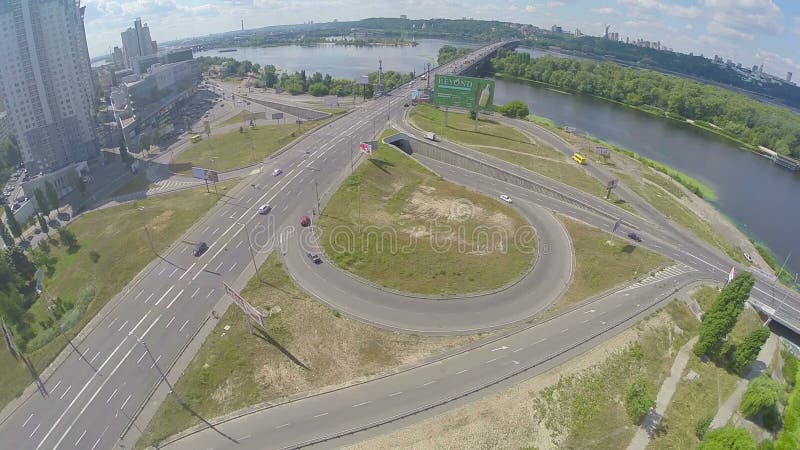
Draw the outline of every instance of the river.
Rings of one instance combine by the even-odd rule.
[[[780,167],[761,157],[739,149],[735,143],[689,125],[656,117],[639,111],[592,97],[561,94],[536,85],[497,79],[495,98],[499,104],[518,99],[527,103],[532,113],[549,118],[561,125],[569,125],[602,139],[673,167],[711,186],[719,197],[715,206],[750,236],[766,243],[776,254],[779,264],[791,254],[787,267],[793,272],[800,272],[800,239],[796,230],[800,224],[800,176]],[[216,50],[197,53],[196,56],[226,56],[261,64],[271,64],[290,71],[305,69],[308,73],[319,72],[337,77],[350,78],[377,70],[378,59],[382,59],[384,70],[423,72],[425,63],[433,63],[442,45],[466,46],[471,45],[441,40],[425,39],[416,47],[353,47],[329,45],[256,48],[240,48],[235,52],[220,53]],[[544,53],[536,50],[525,50],[538,57]]]
[[[445,45],[464,46],[474,47],[476,45],[433,39],[420,39],[417,46],[386,46],[362,47],[325,44],[310,46],[250,47],[238,48],[236,52],[227,52],[221,53],[216,49],[196,53],[194,57],[205,56],[231,57],[240,60],[248,60],[261,65],[274,64],[277,68],[293,72],[305,69],[309,76],[314,72],[329,74],[335,78],[352,78],[378,70],[378,61],[382,60],[383,71],[415,72],[420,75],[425,69],[426,62],[435,65],[439,48]]]

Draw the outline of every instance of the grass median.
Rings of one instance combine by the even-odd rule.
[[[242,296],[263,312],[271,312],[265,323],[265,329],[250,336],[244,316],[236,307],[229,308],[175,385],[175,390],[192,409],[208,419],[229,413],[244,407],[373,375],[400,365],[411,364],[425,357],[474,340],[477,336],[441,337],[426,337],[389,332],[345,317],[312,299],[292,282],[278,256],[273,253],[259,269],[260,278],[253,277],[242,292]],[[136,447],[141,448],[154,444],[199,422],[193,415],[181,407],[173,397],[169,397],[161,405],[151,420]]]
[[[520,277],[531,266],[535,252],[534,231],[513,208],[501,202],[444,180],[399,151],[381,143],[379,149],[357,168],[330,200],[318,222],[322,246],[332,261],[340,267],[373,282],[393,289],[422,294],[445,295],[485,291],[500,287]]]
[[[174,194],[150,198],[84,214],[66,226],[76,235],[78,247],[73,253],[60,246],[53,245],[49,255],[55,260],[52,273],[45,282],[48,295],[75,304],[81,304],[85,299],[85,309],[66,333],[74,337],[97,312],[155,257],[145,232],[146,226],[156,253],[165,250],[218,201],[217,196],[202,189],[193,189]],[[0,351],[0,404],[4,405],[22,392],[33,380],[22,362],[15,360],[5,351]],[[39,348],[27,354],[35,366],[41,372],[67,344],[53,332],[51,338]],[[47,329],[38,322],[48,317],[42,301],[36,301],[28,311],[35,318],[32,326],[41,340]],[[232,183],[222,183],[218,185],[220,196],[232,187]],[[92,251],[99,256],[95,263],[92,258]]]
[[[239,168],[258,162],[269,156],[301,136],[309,130],[328,120],[305,122],[301,124],[257,125],[254,129],[244,125],[241,132],[237,130],[222,134],[212,136],[194,144],[188,149],[179,154],[170,165],[170,171],[190,176],[192,167],[200,167],[212,169],[222,172]]]
[[[511,127],[485,118],[479,121],[478,132],[474,131],[475,122],[464,113],[448,112],[448,126],[444,127],[444,112],[430,105],[419,105],[413,109],[410,116],[413,123],[419,128],[439,134],[445,138],[469,147],[478,151],[541,174],[601,198],[605,198],[606,190],[600,182],[585,172],[570,159],[548,146],[544,145]]]
[[[589,298],[670,264],[668,259],[647,249],[617,238],[612,246],[607,243],[609,239],[608,233],[564,216],[558,216],[570,235],[575,255],[575,268],[571,285],[562,297],[557,300],[547,312],[554,313],[567,309]]]

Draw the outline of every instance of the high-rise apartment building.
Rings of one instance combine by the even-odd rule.
[[[151,39],[149,28],[146,24],[142,25],[141,18],[137,18],[134,22],[134,26],[121,33],[123,48],[123,53],[127,68],[132,68],[132,62],[136,58],[150,55],[155,53],[155,45]]]
[[[78,0],[1,0],[0,6],[0,102],[4,105],[11,123],[11,127],[20,144],[23,160],[31,173],[52,172],[74,163],[87,160],[98,152],[95,134],[95,102],[83,18],[83,10]]]

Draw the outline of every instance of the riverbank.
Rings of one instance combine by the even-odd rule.
[[[706,121],[687,118],[649,105],[637,106],[593,94],[581,93],[574,91],[570,91],[560,86],[527,78],[514,76],[506,73],[499,72],[494,74],[494,77],[506,80],[538,85],[559,93],[563,93],[578,94],[602,100],[639,111],[646,113],[652,116],[668,119],[673,121],[704,130],[726,139],[739,145],[741,149],[747,150],[759,155],[763,155],[758,149],[758,145],[747,142],[742,140],[736,136],[727,133],[722,129]]]

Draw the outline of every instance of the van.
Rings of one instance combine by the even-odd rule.
[[[432,141],[437,141],[437,136],[436,134],[431,132],[427,132],[426,134],[425,132],[425,138]]]
[[[573,160],[582,165],[586,164],[586,158],[582,155],[579,153],[575,152],[572,157]]]
[[[202,139],[202,138],[198,133],[197,135],[193,135],[191,138],[191,142],[194,143],[200,142]]]

